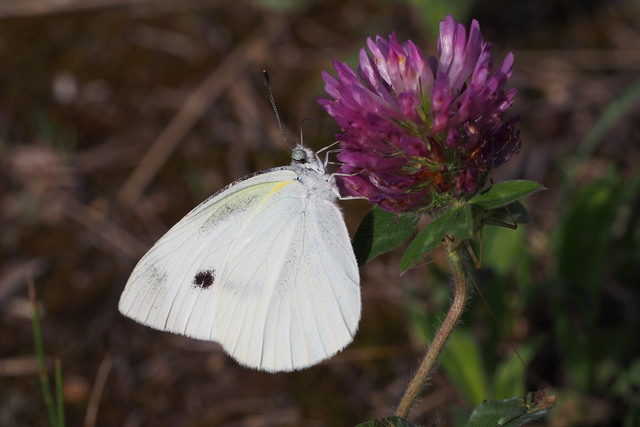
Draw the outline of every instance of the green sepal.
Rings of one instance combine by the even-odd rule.
[[[410,243],[401,260],[401,270],[404,272],[420,261],[423,255],[429,253],[437,247],[447,234],[451,234],[455,238],[463,239],[470,238],[473,233],[473,218],[470,205],[456,205],[437,218],[433,220],[422,230],[418,234],[414,240]]]

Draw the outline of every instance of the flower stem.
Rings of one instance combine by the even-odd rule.
[[[458,243],[445,238],[443,245],[448,258],[449,265],[453,276],[454,288],[454,297],[449,310],[444,320],[427,351],[417,372],[407,387],[399,405],[396,411],[396,415],[402,418],[406,418],[414,402],[422,390],[434,366],[448,339],[459,320],[465,308],[468,295],[468,286],[464,267],[458,251],[459,247]]]

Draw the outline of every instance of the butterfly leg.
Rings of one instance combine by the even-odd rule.
[[[335,185],[333,189],[339,200],[351,200],[366,199],[366,197],[360,196],[343,196],[339,193],[339,189]],[[331,180],[335,180],[335,177],[338,176],[347,177],[351,177],[356,176],[360,174],[360,171],[355,173],[348,174],[344,173],[333,173],[329,176]]]
[[[329,149],[339,143],[339,141],[335,141],[335,142],[329,145],[322,148],[315,153],[318,161],[319,162],[324,165],[325,169],[329,162],[329,154],[341,151],[341,149],[339,149],[329,150]],[[325,151],[328,150],[326,153],[325,152],[325,157],[324,161],[321,160],[319,154],[324,151]]]

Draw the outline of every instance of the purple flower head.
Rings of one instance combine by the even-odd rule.
[[[467,199],[481,189],[490,170],[506,162],[520,147],[519,133],[515,128],[516,118],[505,119],[504,114],[515,98],[515,89],[503,90],[512,73],[513,55],[508,53],[501,65],[494,70],[490,53],[490,44],[483,41],[478,22],[474,20],[467,35],[466,28],[448,15],[441,23],[437,49],[439,56],[426,59],[413,42],[398,43],[394,32],[387,38],[367,39],[368,51],[361,48],[357,73],[346,64],[334,61],[337,78],[323,71],[326,92],[334,99],[320,99],[319,102],[336,121],[342,131],[336,136],[342,147],[337,159],[342,163],[338,184],[343,195],[362,196],[388,211],[401,212],[432,206],[448,196],[458,199]]]

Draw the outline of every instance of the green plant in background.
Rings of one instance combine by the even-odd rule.
[[[51,427],[63,427],[65,424],[62,375],[60,360],[56,358],[54,374],[55,400],[51,387],[46,365],[46,357],[44,351],[41,331],[40,316],[33,281],[30,279],[28,283],[29,296],[31,308],[32,324],[35,351],[38,364],[38,370],[45,406]]]
[[[514,57],[510,52],[494,70],[489,44],[483,41],[478,22],[473,20],[469,32],[448,15],[440,24],[438,47],[439,58],[425,59],[411,40],[401,45],[394,35],[367,40],[368,52],[362,48],[357,72],[345,63],[334,62],[337,78],[324,71],[325,89],[333,99],[319,99],[320,103],[336,121],[342,130],[336,137],[340,144],[338,182],[342,195],[364,198],[377,206],[365,217],[353,241],[358,261],[362,263],[403,243],[414,231],[418,217],[427,216],[432,219],[409,244],[401,260],[401,270],[405,271],[422,261],[425,256],[438,248],[446,255],[453,284],[453,300],[446,316],[435,333],[424,327],[421,336],[430,343],[426,355],[408,386],[393,417],[376,421],[383,424],[406,425],[411,408],[423,389],[438,359],[442,356],[442,365],[470,403],[476,404],[491,396],[511,397],[510,392],[524,393],[523,371],[508,360],[496,366],[493,391],[483,373],[481,353],[468,332],[461,330],[453,332],[467,304],[470,278],[466,253],[476,261],[469,241],[481,234],[485,224],[497,224],[512,228],[529,219],[520,200],[542,189],[542,185],[524,180],[503,182],[487,186],[490,171],[508,161],[520,148],[519,134],[515,126],[517,118],[508,118],[505,113],[514,100],[515,89],[503,89],[511,74]],[[479,425],[497,415],[494,425],[519,425],[548,412],[555,399],[530,397],[477,406],[467,425]],[[414,324],[429,325],[432,319],[423,322],[421,310],[413,310]],[[524,348],[522,353],[529,358],[532,350]]]
[[[631,426],[640,423],[640,401],[638,367],[640,344],[635,338],[640,320],[637,307],[630,302],[638,299],[637,262],[640,257],[640,223],[635,206],[640,202],[640,172],[625,176],[611,166],[597,177],[582,183],[577,178],[580,170],[589,167],[590,159],[605,136],[619,120],[640,102],[640,82],[635,82],[607,107],[582,142],[575,155],[563,160],[561,168],[564,172],[558,206],[559,217],[552,232],[553,253],[555,264],[552,278],[551,307],[555,337],[563,370],[579,399],[586,400],[586,395],[603,393],[617,396],[629,409],[624,416],[624,425]]]
[[[454,16],[461,20],[465,20],[469,15],[476,0],[407,0],[415,9],[419,14],[420,20],[431,36],[436,37],[438,36],[440,22],[448,15]]]
[[[66,159],[70,158],[77,148],[77,136],[74,130],[61,125],[58,121],[48,115],[42,110],[36,107],[32,110],[27,118],[30,123],[30,127],[34,132],[39,140],[43,141],[50,145]]]

